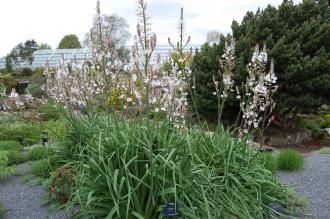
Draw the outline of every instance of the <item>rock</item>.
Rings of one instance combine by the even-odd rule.
[[[320,109],[323,110],[327,111],[330,110],[330,106],[329,106],[325,104],[324,104],[320,106]]]
[[[330,128],[325,128],[326,133],[330,136]]]

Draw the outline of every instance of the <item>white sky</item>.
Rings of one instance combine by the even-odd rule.
[[[67,34],[76,34],[82,42],[85,33],[91,28],[93,16],[95,13],[96,0],[0,0],[0,57],[6,55],[15,45],[28,39],[34,39],[39,43],[43,42],[49,44],[55,49],[62,37]],[[206,33],[210,30],[217,30],[225,34],[229,32],[232,20],[234,19],[240,22],[247,11],[256,11],[258,7],[264,8],[269,4],[277,7],[283,0],[148,0],[148,10],[151,17],[152,26],[153,30],[157,35],[158,44],[166,44],[169,36],[176,40],[177,27],[180,11],[180,7],[184,6],[185,21],[188,35],[191,35],[191,44],[201,44],[205,42],[206,38]],[[136,0],[101,0],[101,9],[103,13],[110,14],[115,13],[125,18],[130,26],[130,32],[135,35],[136,23]],[[301,0],[294,0],[295,4],[301,2]]]

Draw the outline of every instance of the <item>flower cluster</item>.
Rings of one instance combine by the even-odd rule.
[[[178,59],[171,57],[169,62],[171,66],[170,72],[166,73],[162,72],[155,66],[150,64],[150,60],[157,44],[157,39],[156,35],[150,32],[150,25],[148,21],[148,16],[146,12],[146,3],[142,0],[138,0],[138,15],[137,34],[134,38],[134,43],[132,50],[133,66],[126,65],[120,61],[114,47],[110,45],[112,40],[104,37],[103,38],[102,19],[99,2],[97,4],[97,14],[96,19],[99,24],[99,32],[91,32],[91,38],[93,57],[93,63],[86,63],[80,64],[75,60],[72,62],[66,62],[64,56],[56,71],[46,67],[45,73],[47,80],[45,88],[49,96],[57,102],[76,107],[80,105],[85,105],[101,99],[111,107],[124,112],[128,114],[131,110],[135,111],[134,115],[139,115],[153,113],[166,116],[170,121],[176,124],[184,124],[185,117],[188,103],[187,98],[187,79],[191,72],[188,66],[189,59],[182,54],[182,50],[177,51]]]
[[[252,58],[250,62],[247,67],[248,75],[245,86],[245,92],[246,96],[244,100],[241,101],[240,106],[242,112],[243,124],[242,128],[244,133],[248,133],[252,129],[257,129],[262,122],[262,128],[264,128],[266,118],[275,106],[275,104],[272,98],[273,94],[278,90],[276,84],[277,78],[274,72],[274,62],[272,59],[271,62],[270,67],[268,72],[266,71],[267,67],[268,58],[267,57],[266,48],[264,45],[263,50],[259,50],[259,45],[256,45]]]
[[[213,75],[213,80],[215,87],[216,93],[215,91],[214,95],[220,95],[221,98],[227,98],[230,92],[233,91],[234,82],[233,77],[234,73],[235,61],[235,41],[233,37],[230,39],[230,43],[226,42],[225,43],[225,47],[224,52],[220,60],[219,59],[220,64],[220,68],[219,75],[220,73],[220,78],[222,78],[222,80],[219,84],[219,81],[216,81],[215,77]]]

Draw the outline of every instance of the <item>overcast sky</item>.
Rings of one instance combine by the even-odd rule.
[[[77,35],[82,42],[85,33],[91,28],[93,16],[95,13],[96,0],[0,0],[0,57],[6,55],[15,45],[28,39],[34,39],[39,43],[47,43],[56,48],[59,42],[64,35],[72,33]],[[264,8],[269,4],[278,6],[283,0],[148,0],[148,11],[152,18],[153,30],[157,35],[158,44],[166,44],[168,36],[176,40],[177,27],[180,11],[180,7],[184,6],[184,12],[187,32],[191,37],[191,44],[201,44],[205,42],[206,38],[206,33],[210,30],[217,30],[225,34],[229,32],[232,20],[234,19],[240,22],[247,11],[256,11],[258,7]],[[110,14],[115,13],[125,18],[130,26],[130,32],[134,35],[136,27],[136,0],[101,0],[101,9],[103,13]],[[301,2],[301,0],[294,0],[295,4]]]

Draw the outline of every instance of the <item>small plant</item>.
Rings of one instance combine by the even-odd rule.
[[[319,150],[318,153],[321,154],[330,154],[330,148],[323,148]]]
[[[16,173],[16,169],[12,167],[7,167],[8,163],[8,152],[4,150],[0,150],[0,179],[3,178],[5,178]]]
[[[300,153],[295,150],[289,149],[288,149],[281,151],[277,156],[277,161],[278,169],[283,170],[289,171],[293,171],[301,169],[304,163],[304,158]]]
[[[21,139],[24,146],[35,144],[41,141],[41,134],[42,132],[40,126],[34,125],[36,124],[31,124],[20,122],[17,122],[13,123],[1,123],[0,126],[0,131],[1,129],[0,136],[0,141],[5,141],[9,140],[14,141],[18,141]]]
[[[4,218],[3,217],[5,213],[5,209],[4,206],[0,203],[0,218]]]
[[[46,178],[50,177],[50,175],[52,171],[52,167],[48,159],[42,159],[37,161],[32,165],[31,170],[32,173],[39,177]]]
[[[327,118],[327,116],[319,116],[321,117],[317,117],[305,119],[300,120],[297,125],[298,128],[302,128],[309,129],[311,132],[313,137],[318,139],[322,139],[324,137],[324,133],[323,129],[329,126],[330,126],[330,119]]]
[[[36,84],[31,83],[33,84],[29,84],[27,88],[28,92],[35,97],[39,97],[39,98],[43,96],[44,94],[45,96],[45,91],[43,91],[40,85]]]
[[[55,120],[59,119],[61,115],[62,109],[60,106],[54,104],[48,103],[43,105],[42,105],[38,108],[38,112],[41,113],[45,113],[47,115],[47,119],[50,120]]]
[[[56,199],[60,201],[61,204],[65,203],[70,200],[73,194],[74,190],[74,172],[72,168],[68,165],[65,165],[57,169],[52,178],[52,180],[49,188],[50,190],[50,195],[55,195]]]
[[[13,150],[19,151],[23,148],[22,147],[18,142],[14,141],[10,141],[12,140],[8,141],[0,141],[0,150],[8,150],[6,151]]]
[[[28,157],[27,155],[28,160],[39,160],[44,158],[47,153],[47,148],[43,146],[34,146],[36,147],[32,147],[28,152]]]
[[[8,153],[8,166],[14,165],[15,164],[19,164],[25,161],[26,159],[26,158],[20,151],[14,150],[9,150]]]
[[[265,168],[270,171],[270,172],[275,173],[277,169],[277,162],[276,157],[271,153],[273,152],[266,152],[268,153],[264,153],[260,154],[261,160]]]

